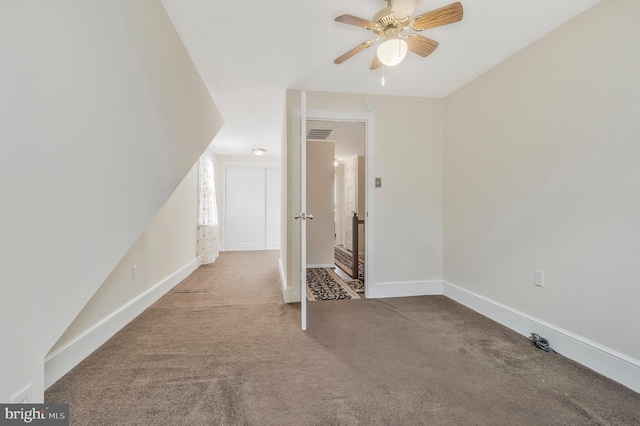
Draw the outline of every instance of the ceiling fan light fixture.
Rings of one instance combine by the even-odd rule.
[[[377,49],[377,55],[380,62],[386,66],[394,66],[400,63],[405,57],[408,51],[408,43],[402,37],[393,37],[385,40]]]
[[[347,14],[338,16],[335,21],[372,31],[377,37],[362,43],[334,60],[334,64],[340,64],[368,48],[379,40],[382,39],[370,66],[370,71],[386,66],[394,66],[402,62],[408,50],[424,58],[430,55],[438,46],[438,42],[414,33],[402,36],[403,31],[410,29],[417,32],[455,23],[461,21],[464,15],[463,6],[459,1],[419,15],[412,19],[410,19],[420,0],[386,0],[388,6],[382,9],[370,20]]]

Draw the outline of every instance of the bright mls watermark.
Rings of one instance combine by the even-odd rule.
[[[69,426],[69,404],[0,404],[0,426],[19,425],[58,426]]]

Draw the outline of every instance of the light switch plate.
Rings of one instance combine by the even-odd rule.
[[[381,188],[382,184],[381,182],[381,178],[380,177],[376,177],[375,180],[375,187],[377,188]]]

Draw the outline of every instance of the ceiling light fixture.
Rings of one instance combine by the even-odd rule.
[[[334,64],[340,64],[357,54],[372,46],[380,40],[382,40],[371,63],[370,71],[384,66],[394,66],[403,61],[408,50],[424,58],[430,55],[440,44],[436,41],[415,33],[458,22],[463,19],[463,7],[459,1],[410,18],[421,0],[387,0],[387,6],[376,13],[370,21],[350,14],[346,14],[336,17],[335,21],[349,25],[359,27],[372,32],[377,36],[355,47],[334,60]],[[409,29],[416,32],[402,36],[403,32]]]
[[[390,34],[384,42],[377,48],[377,56],[381,63],[387,66],[394,66],[400,63],[405,57],[408,51],[408,46],[407,41],[402,38],[397,34]]]
[[[252,150],[255,155],[260,156],[264,155],[266,151],[266,149],[262,148],[255,148]]]

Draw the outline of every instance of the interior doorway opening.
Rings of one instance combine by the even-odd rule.
[[[366,163],[367,129],[366,122],[355,120],[328,120],[308,119],[306,123],[307,133],[307,185],[307,211],[313,212],[316,219],[307,223],[307,301],[357,299],[366,297],[366,197]]]

